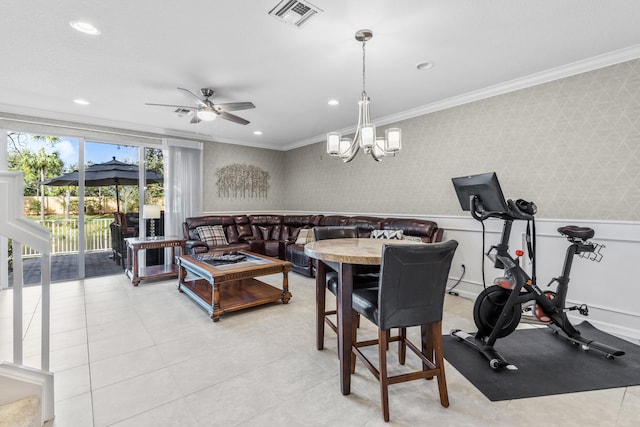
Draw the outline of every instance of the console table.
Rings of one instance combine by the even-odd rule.
[[[173,262],[175,255],[175,248],[179,247],[183,248],[181,254],[185,253],[185,248],[186,240],[176,236],[158,236],[142,238],[136,237],[124,239],[127,247],[127,262],[126,275],[131,278],[133,285],[138,286],[140,280],[166,278],[178,276],[178,268]],[[139,250],[160,249],[162,248],[171,248],[171,264],[167,265],[141,266],[139,262]]]

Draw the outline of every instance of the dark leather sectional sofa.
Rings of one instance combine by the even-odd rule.
[[[183,223],[184,236],[187,240],[186,249],[188,254],[211,252],[225,253],[240,250],[247,250],[292,262],[292,270],[311,277],[314,273],[313,264],[304,252],[304,245],[295,243],[301,229],[305,228],[309,229],[318,226],[358,226],[359,237],[368,238],[373,230],[402,230],[405,236],[419,237],[425,244],[442,241],[443,232],[434,221],[405,218],[385,218],[366,216],[318,215],[214,215],[188,218]],[[229,244],[209,246],[199,239],[196,227],[221,225]]]

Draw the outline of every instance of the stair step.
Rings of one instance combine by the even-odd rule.
[[[36,396],[28,396],[28,397],[4,404],[0,406],[0,427],[36,427],[40,418],[40,399]]]

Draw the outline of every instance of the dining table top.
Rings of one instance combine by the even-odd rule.
[[[377,265],[381,264],[382,256],[382,249],[383,245],[417,245],[425,243],[406,240],[390,239],[356,238],[340,238],[338,239],[330,239],[315,241],[306,244],[304,248],[305,253],[310,257],[324,261],[354,264]]]

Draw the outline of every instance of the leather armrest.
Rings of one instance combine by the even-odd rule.
[[[197,240],[187,240],[185,244],[186,252],[188,254],[193,254],[199,252],[207,252],[209,248],[207,244],[201,241]]]

